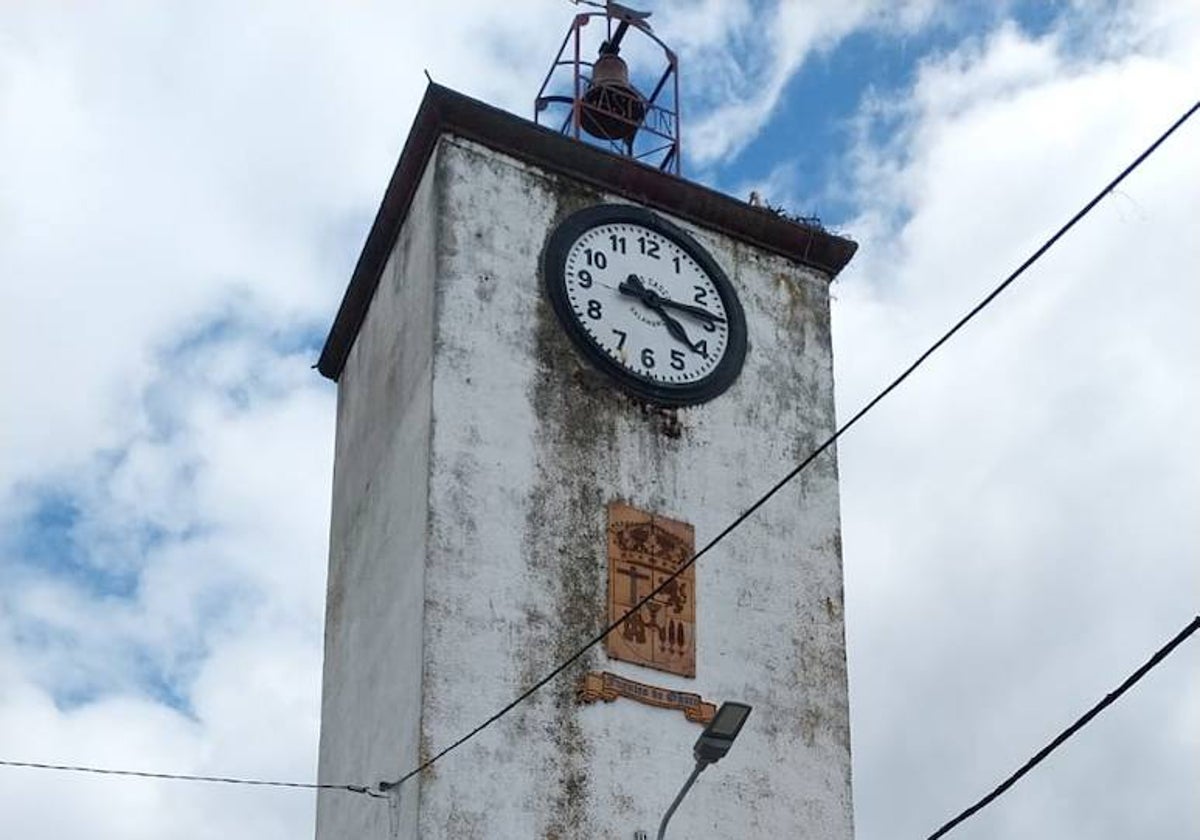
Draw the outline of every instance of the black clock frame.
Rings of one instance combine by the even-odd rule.
[[[579,352],[594,366],[613,378],[620,387],[637,397],[656,404],[670,407],[700,404],[714,398],[727,390],[741,372],[747,350],[747,331],[744,310],[728,277],[707,251],[686,231],[646,209],[630,205],[599,205],[575,212],[558,225],[550,235],[543,253],[543,275],[546,294],[559,321]],[[728,340],[725,353],[715,369],[699,381],[675,385],[656,382],[624,368],[609,356],[583,329],[573,312],[567,299],[565,269],[568,252],[573,243],[589,229],[605,224],[622,222],[637,224],[653,230],[671,241],[695,261],[711,279],[722,301],[727,318]]]

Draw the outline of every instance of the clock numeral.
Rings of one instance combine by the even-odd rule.
[[[694,349],[702,356],[706,358],[708,357],[708,349],[706,340],[700,340],[694,345]]]
[[[619,338],[616,349],[619,350],[623,349],[627,337],[627,333],[613,328],[612,332],[620,337]]]
[[[626,238],[623,236],[618,236],[612,233],[609,237],[612,253],[617,253],[626,254]]]
[[[593,299],[589,299],[587,306],[587,316],[593,319],[600,319],[602,316],[602,306],[600,301]]]
[[[676,256],[671,259],[674,265],[675,274],[679,274],[681,270],[681,264],[680,257]]]
[[[651,369],[655,367],[655,357],[651,348],[644,348],[641,353],[641,361],[644,368]]]
[[[587,264],[602,270],[607,267],[607,259],[603,253],[598,251],[594,251],[591,249],[584,249],[584,252]]]
[[[700,286],[694,286],[695,294],[693,299],[696,304],[704,304],[708,294],[708,290]]]
[[[711,333],[716,331],[716,323],[712,321],[705,320],[703,323],[703,329],[706,331]]]
[[[640,247],[641,253],[654,259],[659,259],[659,253],[660,247],[658,243],[645,237],[638,237],[637,241]],[[678,262],[678,257],[675,261]]]
[[[591,287],[593,283],[593,279],[590,273],[585,268],[577,273],[578,285],[582,288],[586,289]]]
[[[676,350],[672,350],[670,354],[671,356],[671,367],[676,370],[682,371],[685,367],[685,360],[681,351]]]

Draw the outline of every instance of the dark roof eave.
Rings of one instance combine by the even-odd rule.
[[[428,87],[363,248],[317,364],[320,374],[338,380],[425,168],[440,135],[450,133],[469,139],[541,168],[561,174],[744,241],[822,271],[832,280],[850,260],[858,246],[852,241],[747,204],[716,191],[578,141],[433,83]]]

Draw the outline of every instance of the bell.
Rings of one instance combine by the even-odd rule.
[[[583,106],[581,110],[581,126],[588,133],[601,139],[631,143],[646,114],[646,103],[644,97],[630,84],[628,67],[615,51],[606,51],[602,48],[601,53],[593,65],[592,79],[583,97]]]

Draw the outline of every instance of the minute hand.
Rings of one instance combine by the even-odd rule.
[[[711,323],[724,323],[726,319],[716,315],[702,308],[688,304],[681,303],[659,296],[658,301],[662,306],[675,309],[689,314]]]

